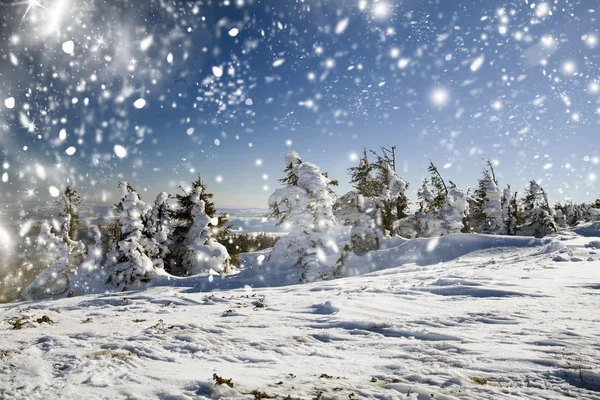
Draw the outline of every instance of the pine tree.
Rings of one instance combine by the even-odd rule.
[[[120,236],[116,245],[114,257],[116,264],[110,267],[106,283],[123,290],[129,289],[149,282],[153,276],[159,272],[147,254],[147,250],[143,243],[143,238],[147,228],[147,218],[152,208],[142,201],[139,195],[126,181],[119,185],[123,196],[115,208],[118,213],[120,228]]]
[[[349,172],[351,177],[351,182],[358,193],[366,198],[375,198],[381,191],[380,182],[372,178],[372,175],[376,167],[369,161],[366,149],[363,150],[363,155],[360,160],[358,166],[349,168]]]
[[[227,244],[230,240],[229,236],[231,228],[228,222],[228,215],[224,213],[217,215],[216,205],[212,200],[213,194],[207,191],[206,185],[199,175],[198,178],[191,184],[191,188],[188,191],[181,187],[182,194],[176,194],[175,198],[177,206],[168,212],[169,215],[176,223],[173,229],[173,233],[174,241],[172,245],[172,256],[169,263],[166,267],[169,272],[177,275],[186,272],[179,267],[182,256],[186,250],[184,243],[192,223],[192,212],[194,205],[192,194],[197,188],[200,195],[200,200],[204,201],[205,207],[204,212],[208,215],[212,222],[217,222],[211,226],[212,233],[211,237],[222,244]],[[240,265],[241,261],[239,257],[239,253],[235,252],[230,254],[232,265]]]
[[[82,200],[77,191],[68,186],[67,186],[58,203],[61,208],[59,215],[59,217],[63,219],[62,229],[64,234],[68,239],[75,240],[77,239],[77,235],[82,225],[81,222],[78,207],[81,204]]]
[[[148,256],[152,259],[154,265],[162,270],[165,266],[165,261],[168,257],[170,253],[169,247],[171,243],[172,221],[170,217],[170,208],[168,202],[169,195],[165,192],[160,192],[157,197],[150,213],[148,217],[147,226],[145,233],[145,245]]]
[[[467,227],[467,220],[469,209],[467,195],[461,190],[451,181],[449,181],[450,185],[440,216],[441,222],[441,231],[438,235],[445,235],[453,233],[458,233],[465,232],[465,227]]]
[[[504,226],[502,216],[502,193],[498,185],[492,165],[487,159],[487,167],[483,172],[483,178],[479,180],[478,188],[475,192],[475,208],[472,215],[472,224],[478,232],[485,233],[499,233],[503,231]]]
[[[336,199],[332,187],[338,184],[332,180],[314,164],[302,162],[297,152],[292,151],[285,156],[285,176],[279,181],[286,186],[275,191],[269,198],[269,209],[268,217],[277,220],[277,225],[283,225],[290,232],[276,243],[268,258],[267,265],[291,265],[295,267],[300,267],[295,274],[300,282],[308,282],[319,278],[325,279],[332,274],[328,267],[321,262],[319,255],[323,253],[326,241],[332,239],[333,228],[338,225],[338,221],[334,214],[333,209]]]
[[[32,300],[57,297],[65,297],[69,295],[71,290],[70,276],[76,266],[72,265],[69,255],[70,251],[68,244],[60,237],[53,232],[51,227],[47,222],[43,222],[40,228],[40,232],[38,238],[39,254],[48,266],[39,275],[34,281],[25,288],[21,294],[21,298],[25,300]]]
[[[504,233],[508,235],[515,235],[517,230],[518,222],[517,223],[518,215],[518,208],[517,193],[512,194],[511,191],[510,185],[506,185],[508,186],[504,189],[501,203],[502,209],[502,219],[504,226]]]
[[[425,179],[417,193],[419,201],[419,208],[415,215],[414,229],[416,233],[416,237],[426,237],[444,235],[456,229],[449,229],[448,218],[456,216],[453,208],[456,202],[457,208],[463,201],[467,201],[467,196],[454,187],[451,196],[448,187],[443,179],[436,166],[431,161],[427,171],[432,175]],[[459,232],[464,228],[461,216],[461,228]],[[467,210],[463,210],[465,215]]]
[[[86,258],[71,278],[71,285],[73,294],[78,295],[101,292],[105,290],[106,272],[103,267],[103,245],[101,231],[97,226],[91,226],[89,229],[93,242],[88,246]]]
[[[218,222],[216,217],[210,217],[206,211],[206,203],[202,198],[202,186],[200,185],[191,191],[190,198],[192,206],[191,213],[191,223],[184,238],[184,250],[181,259],[181,266],[188,275],[193,275],[213,270],[221,274],[228,274],[234,270],[231,266],[229,253],[225,247],[216,240],[212,226],[216,226]]]
[[[532,180],[523,200],[523,208],[525,220],[525,226],[520,227],[522,231],[533,235],[537,237],[542,237],[557,232],[557,227],[554,218],[554,212],[548,201],[547,195],[541,186]]]
[[[405,193],[408,187],[407,183],[399,177],[395,171],[395,147],[387,148],[381,147],[381,155],[374,151],[370,151],[376,158],[376,162],[370,163],[366,149],[364,149],[363,154],[358,166],[350,168],[351,182],[357,192],[368,206],[367,209],[376,211],[376,215],[372,215],[383,233],[393,234],[396,230],[395,222],[408,216],[409,201]]]
[[[555,214],[554,218],[556,223],[558,227],[568,227],[566,216],[566,206],[559,202],[557,202],[554,206],[554,210]]]

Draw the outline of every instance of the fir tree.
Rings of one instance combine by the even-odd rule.
[[[363,155],[359,161],[359,166],[349,168],[349,172],[351,177],[350,183],[351,182],[358,193],[364,197],[369,198],[375,198],[381,191],[380,183],[372,177],[374,171],[376,166],[369,161],[366,149],[363,150]]]
[[[191,215],[191,223],[184,239],[184,250],[181,259],[181,266],[187,274],[192,275],[209,271],[214,271],[224,275],[233,271],[230,262],[230,257],[226,248],[215,239],[214,235],[214,231],[211,226],[216,226],[217,222],[215,217],[211,218],[206,211],[206,203],[201,196],[202,186],[198,186],[190,192],[190,198],[192,206]]]
[[[520,227],[522,231],[533,235],[537,237],[541,237],[557,232],[557,227],[554,218],[554,212],[548,201],[547,195],[541,186],[532,180],[523,200],[523,209],[525,220],[525,226]]]
[[[487,159],[487,167],[483,172],[483,178],[479,180],[478,188],[475,192],[475,208],[473,211],[471,220],[473,225],[478,232],[485,233],[499,233],[503,231],[504,226],[502,216],[502,193],[498,185],[492,165]]]
[[[115,208],[118,213],[120,228],[120,237],[115,247],[114,260],[116,264],[110,267],[106,283],[123,290],[129,289],[149,282],[154,274],[160,272],[153,264],[147,253],[147,249],[143,243],[143,238],[147,230],[147,219],[151,208],[142,201],[138,193],[125,181],[119,185],[123,196]]]
[[[228,223],[228,214],[222,213],[217,215],[216,205],[212,200],[213,194],[207,191],[206,185],[199,175],[198,178],[191,184],[191,188],[188,191],[181,187],[182,194],[175,194],[176,207],[168,211],[168,215],[176,222],[173,228],[173,235],[174,239],[171,261],[166,267],[169,272],[175,274],[179,274],[183,272],[178,266],[181,262],[181,256],[186,250],[184,243],[193,221],[192,212],[194,205],[194,200],[192,195],[197,188],[201,199],[204,203],[204,211],[215,224],[211,225],[212,234],[212,238],[223,244],[229,242],[230,226]],[[242,262],[239,258],[239,253],[235,252],[230,255],[232,265],[238,265]]]
[[[82,200],[77,191],[68,186],[67,186],[61,197],[58,201],[58,203],[61,208],[59,215],[59,217],[63,219],[62,229],[67,238],[73,240],[77,240],[77,235],[82,225],[81,222],[78,207],[81,204]]]
[[[156,267],[161,269],[165,267],[165,261],[168,257],[170,253],[169,247],[171,243],[172,221],[170,217],[170,208],[168,202],[169,195],[165,192],[160,192],[157,197],[148,218],[147,224],[147,228],[144,233],[145,239],[145,245],[147,253]]]
[[[302,162],[297,152],[292,151],[285,156],[285,176],[279,181],[286,186],[275,191],[269,198],[269,206],[270,210],[267,216],[277,220],[277,225],[282,225],[288,229],[289,233],[278,241],[269,255],[267,265],[291,265],[295,267],[300,267],[295,274],[300,282],[308,282],[319,278],[324,279],[332,274],[329,268],[321,263],[319,254],[322,254],[326,241],[331,238],[332,229],[338,225],[338,221],[334,214],[333,209],[336,199],[332,187],[338,183],[332,180],[314,164]]]
[[[409,185],[399,177],[395,171],[395,147],[387,148],[381,147],[381,155],[373,151],[369,151],[377,158],[373,163],[369,161],[366,148],[358,166],[350,168],[351,182],[359,195],[368,206],[367,209],[376,211],[376,214],[369,213],[376,221],[382,232],[391,234],[395,233],[395,222],[408,216],[409,201],[405,193]]]
[[[511,191],[510,185],[506,185],[508,186],[504,189],[501,203],[502,209],[502,218],[504,225],[504,233],[508,235],[515,235],[517,230],[518,222],[518,208],[517,193],[512,194]]]
[[[40,232],[37,240],[38,246],[38,252],[47,266],[32,283],[27,286],[21,294],[22,299],[27,300],[69,296],[71,292],[70,276],[76,267],[72,263],[69,256],[70,252],[68,244],[60,237],[55,234],[50,226],[47,222],[43,222],[40,228]]]
[[[436,166],[430,160],[430,164],[428,168],[428,172],[430,172],[431,176],[429,182],[429,186],[432,194],[429,201],[429,212],[439,213],[443,207],[446,197],[448,194],[448,189],[446,184],[438,170]]]

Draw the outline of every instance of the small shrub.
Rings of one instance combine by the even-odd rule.
[[[215,386],[221,385],[224,384],[230,387],[231,388],[233,388],[234,384],[232,381],[232,378],[228,379],[223,378],[214,373],[213,375],[213,379],[215,382]]]

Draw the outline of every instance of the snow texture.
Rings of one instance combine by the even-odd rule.
[[[0,397],[8,399],[52,398],[76,399],[85,398],[254,399],[259,392],[280,398],[320,398],[411,399],[598,399],[600,358],[597,348],[597,305],[599,254],[585,244],[600,239],[598,225],[590,224],[543,239],[469,234],[456,234],[434,239],[385,239],[380,250],[357,260],[355,273],[376,272],[344,279],[300,285],[265,288],[250,288],[252,274],[259,284],[258,254],[246,255],[246,267],[238,276],[171,278],[163,276],[153,282],[164,286],[133,292],[88,295],[57,300],[1,305],[0,344]],[[216,383],[213,376],[231,380],[232,386]],[[264,274],[263,287],[279,278]],[[553,261],[560,254],[566,261]]]

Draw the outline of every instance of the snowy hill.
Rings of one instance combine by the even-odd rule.
[[[588,225],[544,239],[457,234],[435,239],[387,240],[379,251],[348,260],[347,278],[310,284],[284,286],[273,280],[262,280],[258,254],[247,255],[247,269],[226,279],[197,277],[156,281],[157,286],[143,291],[82,296],[58,300],[3,305],[0,326],[0,399],[65,398],[258,399],[267,398],[340,399],[515,399],[600,398],[600,362],[598,298],[600,294],[600,225]]]

